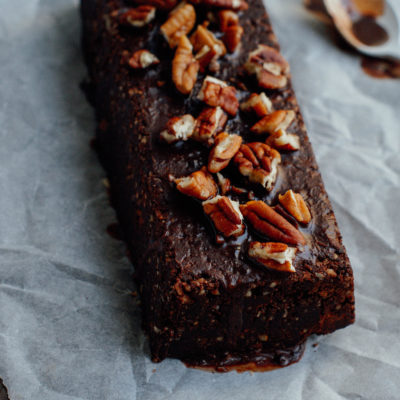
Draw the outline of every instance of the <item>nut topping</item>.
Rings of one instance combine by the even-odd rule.
[[[192,46],[189,40],[185,35],[180,38],[179,44],[176,50],[174,58],[172,62],[172,79],[178,91],[184,94],[189,94],[192,90],[196,81],[199,68],[199,63],[194,58],[192,52]]]
[[[206,168],[204,166],[202,169],[193,173],[186,177],[175,179],[176,186],[179,191],[184,194],[201,200],[206,200],[212,198],[217,195],[218,189],[217,185],[213,179],[212,175],[208,173]]]
[[[110,15],[116,15],[119,24],[123,26],[131,26],[139,28],[144,26],[154,19],[155,15],[156,8],[150,5],[141,5],[135,8],[118,10]]]
[[[205,45],[197,54],[196,52],[195,58],[199,63],[201,73],[205,72],[206,69],[209,65],[209,68],[214,67],[218,69],[219,68],[219,64],[217,60],[218,59],[218,55],[215,49],[216,48],[211,48],[207,45]]]
[[[242,175],[248,177],[251,182],[260,184],[268,190],[271,190],[277,176],[277,167],[281,160],[280,153],[263,143],[255,142],[241,145],[239,152],[235,155],[234,162]]]
[[[183,2],[176,7],[169,15],[168,20],[162,25],[160,29],[165,38],[168,42],[171,48],[176,47],[180,42],[180,38],[188,34],[193,28],[195,24],[196,19],[196,15],[194,7],[190,4]]]
[[[279,110],[265,116],[259,121],[251,127],[251,131],[255,133],[260,134],[266,133],[271,134],[279,130],[285,130],[291,125],[295,118],[295,112],[292,110]]]
[[[206,27],[202,25],[198,25],[197,29],[192,35],[190,39],[191,43],[192,43],[196,59],[199,61],[201,71],[204,71],[208,65],[212,62],[216,62],[218,58],[226,53],[226,49],[222,41],[218,40],[211,31],[209,31]]]
[[[231,183],[229,179],[225,177],[220,173],[217,173],[218,183],[219,189],[220,187],[220,192],[224,195],[230,191],[232,187],[231,188]]]
[[[198,99],[203,101],[207,104],[214,107],[219,106],[229,114],[235,116],[237,112],[239,105],[236,95],[236,90],[233,86],[229,86],[223,81],[217,79],[210,76],[207,76],[204,80],[200,91],[198,95]]]
[[[240,24],[239,23],[239,17],[237,13],[231,10],[222,10],[218,12],[219,26],[221,31],[224,32],[231,26]]]
[[[169,120],[166,126],[166,129],[160,133],[160,137],[166,142],[170,144],[174,143],[180,140],[187,141],[192,135],[194,130],[195,124],[195,120],[190,114],[186,114],[179,117],[174,117]]]
[[[234,12],[230,10],[223,10],[218,13],[220,29],[224,33],[223,40],[230,53],[232,53],[236,50],[240,43],[244,31],[243,30],[239,23],[239,19],[238,15]]]
[[[226,237],[237,237],[243,234],[244,230],[243,217],[240,211],[238,202],[232,200],[225,196],[219,196],[219,195],[210,200],[203,202],[203,207],[204,211],[212,220],[217,231],[221,232]]]
[[[244,102],[240,105],[240,110],[248,112],[252,111],[259,117],[263,117],[269,114],[273,111],[273,106],[271,101],[263,91],[261,94],[252,93],[248,100]]]
[[[226,46],[230,53],[233,53],[237,49],[241,42],[241,39],[243,35],[244,31],[242,27],[238,24],[236,25],[230,26],[225,32],[224,37],[223,35],[223,40]]]
[[[223,10],[218,13],[220,29],[224,33],[223,40],[230,53],[232,53],[236,50],[240,43],[244,31],[243,30],[239,23],[239,19],[238,15],[234,12],[230,10]]]
[[[159,59],[153,54],[147,50],[145,49],[140,49],[142,50],[135,51],[132,56],[128,59],[128,64],[131,68],[136,69],[144,69],[150,66],[160,63]]]
[[[242,137],[238,135],[234,134],[229,134],[226,132],[222,132],[216,137],[214,146],[210,153],[208,163],[208,170],[212,173],[216,173],[220,171],[226,167],[238,151],[241,145],[242,141]]]
[[[280,129],[272,134],[267,138],[266,143],[272,147],[284,151],[295,151],[300,149],[300,141],[298,136],[294,134],[289,134],[284,130]]]
[[[212,144],[214,140],[215,135],[222,131],[227,121],[227,116],[223,110],[219,107],[207,107],[200,113],[196,121],[196,124],[193,136],[193,139],[205,143]]]
[[[298,150],[300,146],[299,136],[293,134],[289,134],[285,131],[292,123],[295,118],[295,112],[292,110],[279,110],[265,116],[251,128],[251,131],[258,134],[269,133],[270,137],[266,140],[266,144],[271,146],[280,150],[287,150],[291,151]]]
[[[293,247],[288,247],[286,244],[282,243],[269,242],[265,243],[255,242],[251,242],[248,253],[249,257],[254,259],[261,264],[272,269],[284,272],[294,272],[296,271],[292,264],[294,258],[296,253],[297,249]]]
[[[287,76],[289,72],[289,64],[277,50],[271,47],[264,45],[259,45],[257,49],[250,53],[247,61],[245,64],[245,68],[249,74],[255,74],[257,78],[260,87],[268,89],[276,89],[285,87],[287,84]]]
[[[251,201],[242,206],[241,204],[240,208],[245,218],[249,220],[249,221],[256,231],[274,240],[288,244],[297,245],[306,243],[304,236],[292,225],[263,201]]]
[[[307,206],[301,194],[295,193],[291,190],[289,190],[283,195],[279,195],[279,201],[282,205],[299,223],[308,224],[311,220],[311,215]]]

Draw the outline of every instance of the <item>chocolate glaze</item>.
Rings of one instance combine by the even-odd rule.
[[[386,42],[389,38],[388,34],[384,28],[376,22],[376,18],[369,16],[364,16],[353,22],[352,30],[355,36],[364,44],[370,46],[377,46],[382,44]]]
[[[252,372],[264,372],[285,367],[297,362],[302,358],[305,348],[305,343],[302,343],[291,348],[287,348],[283,350],[275,350],[268,352],[261,352],[257,354],[235,355],[228,354],[219,358],[205,359],[191,361],[191,360],[183,361],[187,367],[199,369],[210,372],[228,372],[235,371],[240,373],[249,371]]]
[[[382,78],[380,79],[389,78],[400,78],[400,60],[394,60],[378,58],[363,56],[361,60],[361,65],[364,72],[369,75],[375,78]]]
[[[159,32],[159,26],[166,18],[166,12],[157,11],[157,19],[141,30],[115,28],[105,23],[110,12],[126,5],[122,0],[83,0],[84,48],[94,92],[95,106],[99,124],[97,149],[111,184],[111,201],[115,208],[134,263],[142,300],[143,326],[149,335],[152,359],[157,362],[168,356],[186,360],[211,360],[219,366],[229,353],[243,361],[248,354],[271,354],[302,344],[310,334],[331,332],[352,323],[354,319],[353,276],[330,203],[327,197],[291,84],[283,90],[266,91],[276,109],[293,109],[298,117],[288,131],[300,135],[301,151],[283,154],[276,185],[270,193],[259,187],[253,187],[231,166],[222,172],[236,185],[254,191],[254,197],[275,205],[279,194],[291,189],[302,194],[311,209],[313,220],[308,226],[299,228],[307,237],[307,244],[295,260],[296,274],[285,274],[258,266],[248,260],[246,252],[249,241],[261,238],[248,227],[244,236],[218,244],[212,226],[204,215],[200,205],[176,191],[170,177],[187,175],[206,164],[209,149],[191,141],[171,146],[160,143],[159,134],[170,117],[187,113],[197,116],[204,105],[195,99],[205,75],[200,76],[191,96],[185,97],[176,91],[171,80],[171,62],[173,53]],[[244,29],[241,50],[220,60],[220,71],[214,75],[236,86],[240,100],[259,90],[254,79],[245,75],[242,66],[249,52],[262,43],[279,48],[261,0],[251,0],[249,10],[240,14],[240,22]],[[123,50],[134,51],[145,47],[158,56],[162,63],[143,71],[133,71],[120,63]],[[248,130],[255,118],[241,112],[229,119],[226,130],[240,134],[247,141],[255,141]],[[197,22],[204,20],[207,10],[197,7]],[[247,202],[247,194],[232,194],[232,198]],[[261,339],[267,332],[268,340]]]

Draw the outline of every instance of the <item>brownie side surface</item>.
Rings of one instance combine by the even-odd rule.
[[[0,400],[9,400],[7,388],[5,387],[1,378],[0,379]]]
[[[273,363],[283,365],[288,362],[283,351],[290,349],[293,354],[311,333],[325,334],[352,323],[354,318],[353,275],[328,197],[325,191],[292,87],[267,92],[276,109],[293,109],[296,113],[296,120],[288,130],[300,136],[301,150],[283,154],[277,181],[272,191],[268,193],[255,189],[255,197],[271,205],[276,204],[278,195],[290,189],[302,194],[312,213],[312,222],[305,228],[300,228],[307,241],[306,251],[298,254],[294,261],[296,274],[284,274],[260,267],[249,261],[246,255],[249,242],[255,238],[250,228],[243,237],[216,245],[213,231],[199,204],[179,194],[170,180],[170,176],[180,177],[191,173],[207,163],[208,149],[192,142],[171,146],[159,143],[159,135],[169,118],[186,113],[198,115],[202,106],[195,96],[185,97],[177,92],[171,81],[171,63],[173,52],[159,32],[159,26],[168,17],[165,12],[157,11],[157,19],[139,30],[114,27],[108,16],[114,11],[126,6],[125,1],[82,0],[83,45],[92,87],[92,97],[98,121],[96,147],[111,184],[111,201],[116,210],[135,268],[142,298],[143,325],[149,336],[153,361],[158,361],[168,356],[176,357],[198,365],[221,364],[230,359],[240,363],[273,354]],[[261,0],[250,0],[249,9],[241,13],[240,21],[245,31],[240,51],[222,58],[216,77],[236,86],[240,100],[259,90],[253,80],[245,75],[242,67],[249,53],[260,43],[279,48]],[[150,49],[161,61],[159,65],[143,71],[132,71],[120,61],[124,50],[134,51],[142,48]],[[249,130],[254,121],[242,112],[228,120],[226,131],[239,133],[247,141],[253,140]],[[193,92],[197,94],[204,76],[200,75]],[[204,13],[199,9],[198,20],[204,19]],[[235,199],[244,202],[239,194]]]

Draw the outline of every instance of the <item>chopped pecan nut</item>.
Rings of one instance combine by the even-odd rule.
[[[220,173],[217,173],[218,183],[219,189],[220,187],[220,192],[224,195],[230,191],[231,189],[231,183],[229,179],[225,177]]]
[[[259,117],[263,117],[269,114],[273,111],[273,106],[271,101],[263,91],[261,94],[252,93],[248,100],[244,102],[240,105],[240,110],[248,112],[252,111]]]
[[[295,118],[295,112],[292,110],[279,110],[265,116],[259,121],[251,127],[251,131],[255,133],[260,134],[266,133],[271,134],[279,130],[285,130],[291,125]]]
[[[223,110],[219,107],[207,107],[200,113],[196,121],[196,124],[193,136],[193,139],[205,143],[212,144],[214,140],[214,136],[223,130],[227,121],[227,116]]]
[[[307,206],[301,194],[296,193],[289,189],[284,195],[279,195],[279,201],[282,205],[299,223],[308,224],[311,220],[311,215]]]
[[[237,13],[231,10],[222,10],[218,12],[219,26],[221,31],[224,32],[231,26],[240,24],[239,23],[239,17]]]
[[[220,171],[226,167],[238,151],[241,145],[242,141],[242,137],[238,135],[234,134],[229,134],[226,132],[222,132],[216,137],[214,146],[210,153],[208,163],[208,170],[212,173],[216,173]]]
[[[180,38],[179,44],[176,50],[174,58],[172,62],[172,79],[178,91],[184,94],[189,94],[192,90],[196,81],[199,68],[199,63],[194,58],[192,52],[192,46],[189,40],[185,35]]]
[[[252,258],[261,264],[272,269],[285,272],[294,272],[296,271],[292,263],[296,253],[297,249],[293,247],[290,247],[283,243],[268,242],[266,243],[255,242],[251,242],[249,248],[248,255]]]
[[[150,5],[141,5],[135,8],[116,10],[112,15],[113,17],[115,14],[119,25],[126,26],[132,26],[138,28],[143,27],[154,19],[155,15],[156,8]]]
[[[195,58],[199,63],[201,72],[204,72],[208,66],[213,65],[219,65],[217,59],[218,59],[218,55],[215,49],[216,48],[210,48],[209,46],[205,45],[199,52],[195,54]]]
[[[159,59],[153,54],[147,50],[145,49],[140,49],[142,50],[135,51],[132,56],[128,58],[128,64],[131,68],[136,69],[144,69],[150,66],[160,63]]]
[[[239,105],[236,95],[236,90],[233,86],[229,86],[223,81],[217,79],[210,76],[207,76],[204,80],[200,91],[198,95],[198,99],[203,101],[207,104],[214,107],[219,106],[229,114],[235,116],[237,112]]]
[[[300,141],[298,136],[294,134],[289,134],[284,130],[280,129],[272,134],[267,138],[266,143],[272,147],[284,151],[295,151],[300,149]]]
[[[240,10],[247,10],[248,8],[248,3],[244,0],[192,0],[190,1],[194,4],[200,4],[204,5],[208,7],[212,7],[225,9]]]
[[[247,62],[245,64],[245,68],[248,73],[256,75],[260,87],[268,89],[276,89],[285,87],[287,84],[287,76],[289,72],[289,64],[277,50],[271,47],[264,45],[259,45],[258,48],[249,54]]]
[[[211,174],[208,173],[204,166],[202,169],[193,173],[186,177],[175,179],[176,186],[179,191],[184,194],[204,201],[205,200],[215,197],[218,191],[218,188]]]
[[[288,244],[296,245],[300,244],[304,245],[306,242],[304,236],[292,225],[263,201],[251,201],[242,206],[241,204],[240,208],[245,218],[249,220],[249,221],[256,231],[274,240]]]
[[[234,236],[235,237],[242,235],[244,231],[243,217],[240,211],[238,202],[233,201],[227,197],[219,195],[210,200],[203,202],[203,207],[204,211],[212,220],[217,231],[221,232],[226,237]]]
[[[239,23],[239,19],[238,15],[234,12],[230,10],[223,10],[218,13],[220,29],[224,33],[223,40],[229,52],[233,53],[239,45],[244,31],[243,30]]]
[[[192,43],[196,59],[200,62],[201,71],[204,71],[208,65],[212,62],[216,62],[218,58],[226,53],[226,49],[222,41],[218,40],[212,32],[202,25],[198,25],[197,29],[192,35],[190,39],[191,43]]]
[[[241,25],[233,25],[228,28],[225,32],[224,37],[223,35],[223,40],[229,52],[232,53],[237,49],[241,42],[241,39],[243,35],[244,31]]]
[[[242,175],[248,177],[251,182],[260,184],[268,190],[271,190],[277,176],[277,167],[281,160],[279,152],[267,145],[259,142],[253,142],[255,143],[242,144],[234,159],[234,162]]]
[[[189,139],[192,135],[194,130],[195,124],[195,119],[189,114],[184,114],[186,115],[171,118],[166,125],[166,129],[161,132],[160,136],[163,140],[169,144],[175,143],[180,140],[185,141]]]
[[[188,34],[193,28],[195,24],[196,19],[196,15],[194,7],[190,4],[183,2],[176,7],[169,15],[168,20],[162,25],[160,29],[165,38],[168,42],[171,48],[176,47],[180,42],[180,38]]]

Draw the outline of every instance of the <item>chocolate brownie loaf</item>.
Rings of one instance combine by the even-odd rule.
[[[9,400],[7,388],[5,387],[1,378],[0,379],[0,400]]]
[[[325,191],[290,81],[289,66],[282,56],[261,0],[200,0],[177,4],[175,0],[82,0],[83,46],[90,77],[91,97],[97,116],[96,148],[108,175],[111,196],[135,269],[142,302],[143,326],[149,337],[152,359],[157,362],[167,357],[182,359],[187,365],[220,371],[237,370],[265,370],[285,366],[300,359],[307,337],[313,334],[327,334],[354,322],[353,275],[328,197]]]

